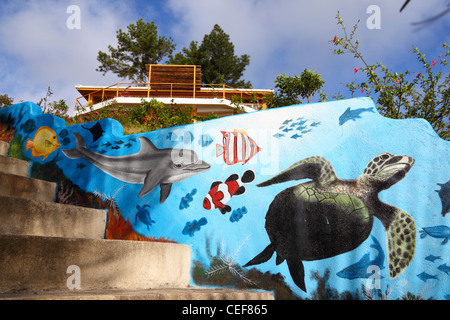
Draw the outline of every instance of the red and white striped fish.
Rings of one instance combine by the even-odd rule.
[[[248,136],[248,134],[242,131],[236,130],[232,132],[227,132],[221,131],[223,135],[223,145],[216,144],[216,158],[223,154],[224,161],[227,165],[231,165],[242,162],[244,164],[246,163],[260,151],[260,149],[254,140]]]
[[[239,180],[239,174],[232,174],[225,182],[219,181],[214,182],[211,186],[210,190],[206,196],[203,201],[203,207],[208,210],[215,209],[219,209],[223,215],[224,214],[231,211],[231,207],[225,204],[234,196],[244,194],[246,190],[244,184],[252,182],[255,178],[255,173],[251,170],[247,170]]]

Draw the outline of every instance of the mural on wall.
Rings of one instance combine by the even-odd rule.
[[[9,156],[31,161],[30,177],[57,182],[56,202],[108,210],[105,238],[112,239],[184,243],[192,247],[192,283],[199,286],[228,287],[273,291],[277,299],[450,299],[450,258],[448,249],[450,196],[450,142],[440,139],[427,122],[421,119],[395,120],[381,117],[370,99],[362,98],[279,108],[239,115],[133,135],[124,135],[122,125],[113,119],[103,119],[91,123],[69,126],[59,117],[43,113],[37,105],[27,102],[0,109],[0,139],[10,143]]]
[[[371,234],[374,215],[382,222],[387,236],[389,273],[392,279],[398,276],[410,263],[414,255],[416,227],[413,218],[407,213],[400,209],[381,202],[378,198],[378,193],[400,181],[412,167],[414,160],[408,156],[396,156],[389,153],[382,153],[371,160],[361,176],[354,180],[342,180],[338,178],[330,162],[323,157],[312,157],[299,161],[273,178],[257,185],[263,187],[292,180],[313,179],[311,181],[286,189],[277,195],[270,205],[267,213],[265,226],[271,242],[261,253],[244,266],[245,267],[267,262],[276,251],[276,265],[286,260],[292,277],[297,286],[306,291],[304,279],[304,268],[302,260],[308,261],[329,258],[355,249]]]

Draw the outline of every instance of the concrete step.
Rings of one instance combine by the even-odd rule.
[[[0,154],[1,156],[5,156],[7,152],[9,149],[9,143],[8,143],[4,141],[0,141]]]
[[[7,235],[21,235],[74,238],[95,239],[102,239],[105,233],[107,216],[106,211],[47,202],[4,196],[0,196],[0,234]]]
[[[26,161],[14,158],[12,158],[0,155],[0,172],[12,174],[27,177],[29,172],[30,163]]]
[[[88,291],[95,290],[99,291],[116,290],[143,290],[167,288],[188,288],[190,281],[190,259],[191,249],[185,245],[169,243],[134,241],[58,238],[30,236],[0,235],[0,293],[27,293],[51,291],[70,291],[68,286],[79,284],[81,289]],[[77,266],[72,271],[71,266]]]
[[[0,172],[0,196],[9,196],[22,198],[27,199],[31,199],[39,201],[46,201],[53,202],[55,198],[57,185],[58,184],[54,183],[36,179],[24,177],[17,175]]]
[[[36,294],[0,294],[0,300],[274,300],[274,296],[272,292],[260,291],[225,289],[197,288],[192,287],[188,288],[174,288],[147,290],[121,291],[115,290],[103,292],[97,291],[80,291],[76,290],[61,292],[48,292]]]

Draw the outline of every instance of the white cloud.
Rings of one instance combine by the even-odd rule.
[[[96,85],[117,83],[117,77],[109,75],[103,77],[101,73],[94,70],[98,67],[97,54],[99,50],[106,51],[108,45],[116,42],[115,35],[118,28],[125,28],[129,23],[134,22],[128,7],[122,2],[96,1],[11,1],[1,5],[0,18],[2,22],[0,29],[0,44],[3,59],[0,59],[0,66],[7,66],[8,72],[0,78],[1,91],[6,92],[17,101],[22,100],[30,100],[36,102],[45,95],[49,85],[55,93],[54,99],[65,99],[70,107],[74,104],[75,98],[79,95],[75,89],[75,85],[79,83]],[[70,30],[65,23],[70,16],[67,12],[67,7],[72,4],[80,6],[81,20],[80,30]]]
[[[339,10],[349,31],[357,20],[361,19],[358,30],[358,37],[361,42],[361,49],[370,64],[378,61],[403,65],[406,59],[415,59],[409,51],[412,45],[422,46],[435,45],[436,41],[442,43],[444,39],[437,39],[436,34],[442,35],[445,29],[444,20],[438,22],[431,27],[415,32],[410,22],[423,20],[445,6],[445,0],[412,1],[402,14],[398,12],[404,0],[339,0],[306,1],[292,0],[281,0],[277,1],[265,0],[244,1],[240,0],[170,0],[169,4],[179,23],[172,28],[176,42],[185,45],[192,40],[201,41],[204,35],[210,32],[215,23],[219,24],[230,36],[238,54],[247,53],[252,58],[244,78],[252,82],[254,86],[265,87],[273,87],[276,75],[284,73],[288,75],[300,74],[303,69],[310,68],[324,75],[326,82],[333,81],[337,87],[340,81],[346,82],[353,77],[353,68],[362,64],[349,56],[337,56],[332,54],[333,46],[327,42],[337,35],[343,34],[335,17]],[[379,5],[381,12],[381,30],[369,30],[366,26],[366,21],[370,15],[366,13],[367,8],[372,4]],[[180,44],[177,50],[182,50]]]

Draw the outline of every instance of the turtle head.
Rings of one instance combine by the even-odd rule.
[[[382,153],[374,158],[369,162],[362,175],[358,178],[358,182],[369,187],[374,188],[379,191],[387,189],[399,181],[403,179],[407,172],[410,170],[414,163],[414,159],[412,157],[405,155],[395,155],[388,153]]]

